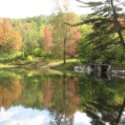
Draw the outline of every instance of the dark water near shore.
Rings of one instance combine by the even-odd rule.
[[[125,81],[118,79],[110,79],[110,80],[106,77],[101,78],[93,76],[88,76],[83,74],[65,73],[49,71],[38,72],[36,71],[19,71],[9,70],[0,70],[0,125],[125,125],[125,114],[124,110],[125,104]]]

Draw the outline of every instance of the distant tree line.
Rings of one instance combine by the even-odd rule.
[[[10,19],[0,18],[0,52],[1,56],[6,55],[15,54],[18,59],[31,59],[34,57],[39,57],[57,59],[63,59],[65,64],[67,58],[79,58],[84,63],[92,62],[93,63],[107,63],[120,64],[124,64],[125,56],[125,30],[124,32],[125,26],[124,5],[124,1],[111,0],[107,0],[99,2],[89,2],[85,3],[84,1],[80,0],[75,0],[86,6],[90,7],[93,11],[92,13],[87,15],[79,16],[67,10],[67,5],[63,7],[65,11],[59,11],[55,14],[53,14],[47,17],[43,16],[32,17],[23,19]]]

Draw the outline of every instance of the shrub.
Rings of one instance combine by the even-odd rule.
[[[33,59],[33,58],[30,54],[29,57],[28,55],[26,59],[29,61],[32,61]]]
[[[36,57],[42,57],[43,55],[43,51],[39,48],[35,48],[37,49],[34,49],[32,54]]]

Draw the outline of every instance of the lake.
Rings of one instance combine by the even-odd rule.
[[[75,73],[54,71],[49,71],[45,70],[41,71],[35,71],[7,69],[0,70],[0,125],[125,125],[125,114],[124,110],[125,104],[125,81],[121,79],[107,77],[106,75],[102,77],[98,77],[95,75],[88,75]]]

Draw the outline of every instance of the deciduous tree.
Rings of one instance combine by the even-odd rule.
[[[0,19],[0,47],[2,51],[6,52],[10,52],[19,50],[21,46],[21,37],[19,33],[20,32],[18,32],[15,30],[11,21],[6,19]]]
[[[53,36],[51,28],[49,26],[45,26],[44,30],[44,34],[43,45],[43,49],[46,51],[51,52],[53,44]]]
[[[77,53],[78,43],[78,42],[80,38],[80,32],[79,27],[71,27],[65,24],[65,22],[67,22],[72,24],[78,22],[79,19],[78,18],[74,13],[69,12],[65,13],[59,13],[52,18],[51,22],[53,29],[53,33],[54,41],[53,39],[54,44],[54,48],[53,51],[60,56],[57,57],[63,57],[63,62],[66,63],[66,57],[75,57],[73,56]]]
[[[93,26],[93,32],[87,37],[89,42],[90,40],[93,45],[94,42],[95,49],[94,53],[100,53],[99,57],[101,54],[105,58],[105,53],[110,52],[106,56],[108,56],[108,60],[113,57],[110,53],[116,53],[112,51],[113,52],[109,51],[109,49],[115,46],[117,47],[118,45],[119,44],[125,53],[125,42],[123,33],[124,27],[124,23],[125,21],[123,15],[123,0],[120,1],[116,0],[107,0],[96,2],[85,2],[82,0],[75,0],[86,6],[87,6],[91,8],[93,12],[92,13],[88,15],[88,17],[78,24],[75,25],[81,25],[86,23],[89,24],[91,23]],[[114,50],[112,49],[110,49],[110,50]],[[122,19],[122,23],[121,21]]]

